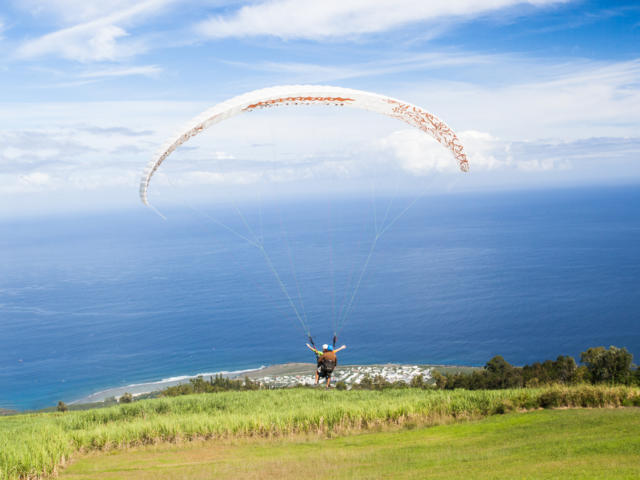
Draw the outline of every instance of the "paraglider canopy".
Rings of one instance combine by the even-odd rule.
[[[304,85],[288,85],[256,90],[230,99],[216,105],[190,121],[177,135],[169,140],[152,159],[142,175],[140,186],[140,198],[145,205],[149,205],[148,192],[150,182],[155,172],[168,156],[181,145],[204,130],[213,125],[241,113],[261,109],[292,105],[329,105],[362,109],[378,113],[401,120],[425,132],[434,138],[451,152],[461,170],[467,172],[469,167],[467,158],[462,145],[457,136],[450,127],[437,117],[418,106],[396,99],[374,93],[359,90],[330,86]]]

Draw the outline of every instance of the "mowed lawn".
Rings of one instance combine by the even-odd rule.
[[[478,421],[407,430],[359,434],[334,438],[257,439],[196,442],[178,445],[168,444],[107,453],[93,453],[80,458],[61,472],[61,479],[209,479],[213,478],[254,479],[270,478],[287,479],[370,479],[374,478],[439,479],[465,478],[476,479],[575,479],[640,478],[640,407],[612,409],[543,410],[494,416]]]

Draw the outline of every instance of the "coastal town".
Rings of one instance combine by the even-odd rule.
[[[422,375],[424,382],[431,379],[432,366],[389,364],[384,365],[351,365],[339,366],[334,373],[332,380],[334,384],[342,381],[347,388],[360,383],[367,375],[371,378],[382,377],[387,381],[392,383],[398,381],[409,383],[415,376]],[[249,377],[267,387],[272,388],[279,388],[292,387],[298,385],[311,385],[315,383],[315,368],[313,364],[287,364],[273,367],[268,367],[254,372]]]

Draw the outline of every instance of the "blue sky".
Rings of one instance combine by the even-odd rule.
[[[137,204],[137,183],[141,170],[164,139],[187,120],[216,103],[250,90],[280,84],[303,83],[328,84],[379,92],[418,104],[446,120],[459,134],[468,149],[472,171],[462,184],[446,182],[449,189],[541,188],[567,185],[640,183],[640,5],[636,2],[601,2],[558,0],[425,1],[391,0],[314,1],[304,0],[207,1],[149,0],[143,2],[74,0],[7,0],[0,9],[0,214],[61,210],[73,205],[99,209]],[[273,156],[274,148],[255,147],[276,144],[289,184],[308,177],[295,160],[303,158],[318,162],[317,175],[326,179],[321,166],[339,159],[350,177],[363,176],[370,158],[382,159],[406,173],[442,170],[434,158],[442,154],[431,142],[402,124],[381,120],[374,115],[290,110],[231,121],[182,152],[180,168],[167,167],[177,190],[214,181],[216,186],[246,184],[259,179],[260,159]],[[223,175],[196,178],[190,168],[217,168],[209,159],[225,162]],[[456,171],[444,169],[443,178],[454,178]]]

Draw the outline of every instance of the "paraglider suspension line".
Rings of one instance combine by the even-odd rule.
[[[301,316],[286,287],[282,281],[269,256],[264,248],[261,244],[258,244],[258,248],[263,255],[267,263],[278,283],[282,292],[284,293],[297,318],[306,334],[310,337],[310,330],[306,324]]]

